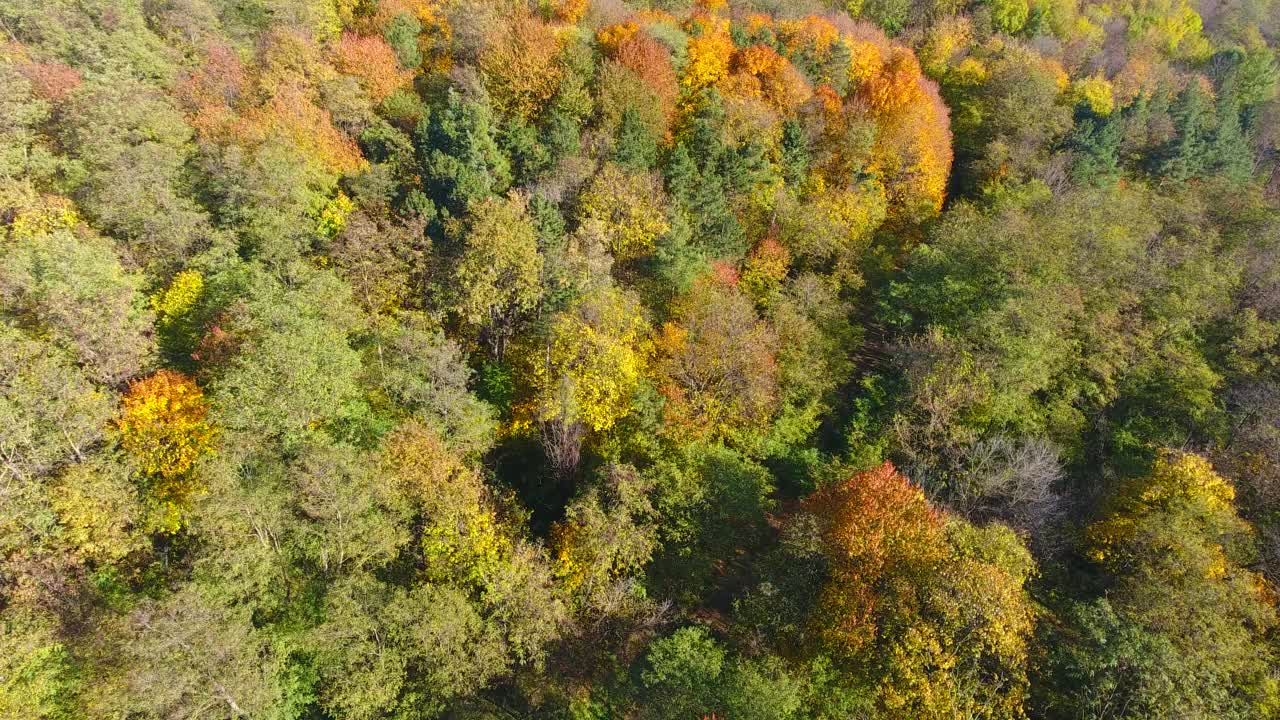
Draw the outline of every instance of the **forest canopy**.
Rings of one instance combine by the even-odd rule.
[[[1261,0],[8,0],[0,3],[0,720],[606,720],[1266,720],[1280,715],[1280,4]]]

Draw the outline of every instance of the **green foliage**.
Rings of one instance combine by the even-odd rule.
[[[152,319],[140,292],[142,277],[126,271],[115,257],[111,243],[97,236],[77,237],[65,229],[46,234],[19,235],[0,246],[0,293],[11,321],[48,339],[58,347],[72,354],[93,379],[112,385],[139,373],[150,361],[155,348],[149,334]]]
[[[641,670],[640,679],[643,688],[641,717],[671,719],[701,716],[721,715],[762,720],[781,720],[798,716],[800,705],[800,684],[782,669],[781,662],[773,658],[757,661],[732,657],[701,627],[686,627],[675,631],[671,636],[654,642],[648,650],[645,668]]]
[[[39,619],[14,614],[0,624],[0,679],[0,719],[61,720],[74,717],[80,679],[74,661],[65,645],[57,640],[49,623]]]
[[[419,44],[419,36],[422,31],[421,23],[411,14],[401,12],[383,27],[383,37],[394,51],[401,65],[408,68],[416,68],[421,64],[423,59]]]
[[[442,106],[432,109],[430,116],[419,124],[415,133],[415,144],[420,162],[425,172],[426,187],[437,206],[446,209],[454,215],[461,215],[472,205],[505,191],[511,183],[510,161],[501,151],[497,142],[497,131],[491,110],[487,105],[468,99],[451,90]]]
[[[350,289],[330,273],[300,268],[294,289],[286,287],[269,277],[252,270],[251,291],[241,310],[229,318],[223,331],[242,344],[238,354],[213,382],[211,391],[217,421],[229,431],[255,439],[254,443],[269,438],[290,449],[324,428],[341,435],[341,421],[357,413],[363,396],[358,381],[361,367],[360,356],[350,344],[350,335],[360,326],[361,318],[350,302]]]

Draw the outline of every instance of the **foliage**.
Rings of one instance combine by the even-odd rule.
[[[0,3],[0,718],[359,720],[589,718],[1110,720],[1280,717],[1276,583],[1280,581],[1280,17],[1266,0],[828,0],[824,2],[573,0],[6,0]]]

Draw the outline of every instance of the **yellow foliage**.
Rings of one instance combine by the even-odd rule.
[[[926,31],[926,39],[918,53],[922,67],[931,77],[938,78],[949,68],[953,57],[973,43],[973,32],[970,20],[966,17],[959,16],[941,20]]]
[[[138,548],[140,539],[132,529],[138,521],[135,489],[123,473],[113,472],[114,466],[91,463],[74,464],[50,488],[50,501],[63,532],[62,536],[79,556],[98,562],[116,562]]]
[[[568,594],[573,594],[586,580],[591,569],[591,564],[595,554],[582,542],[580,525],[569,523],[558,523],[553,526],[551,534],[551,543],[554,572]]]
[[[500,522],[482,478],[446,446],[438,434],[427,427],[411,423],[400,428],[386,440],[380,459],[379,473],[390,480],[390,486],[420,513],[424,521],[421,544],[427,563],[425,573],[430,580],[441,582],[458,579],[484,586],[493,575],[496,568],[511,556],[512,538],[507,528]]]
[[[122,412],[117,422],[123,448],[138,461],[141,469],[147,474],[168,479],[179,478],[190,472],[198,459],[212,447],[214,432],[206,419],[208,407],[202,392],[192,379],[176,371],[162,370],[147,378],[130,384],[129,391],[122,399]]]
[[[59,230],[71,230],[79,223],[78,213],[70,201],[64,198],[48,196],[41,198],[37,206],[23,209],[16,214],[9,228],[10,237],[14,239],[25,239],[49,234]]]
[[[533,118],[551,99],[559,88],[563,72],[558,60],[560,41],[553,27],[532,18],[524,18],[513,21],[492,39],[492,45],[480,58],[480,69],[496,109],[528,119]]]
[[[341,233],[345,227],[348,215],[355,209],[355,203],[344,193],[340,192],[321,209],[316,231],[319,236],[327,240],[331,240]]]
[[[1071,84],[1071,97],[1075,103],[1083,102],[1087,104],[1093,113],[1104,117],[1110,115],[1114,108],[1115,104],[1111,83],[1103,77],[1099,76],[1078,79]]]
[[[1208,517],[1234,515],[1235,488],[1214,471],[1209,461],[1195,454],[1165,451],[1156,461],[1149,476],[1131,483],[1121,491],[1115,510],[1110,517],[1091,526],[1086,532],[1089,557],[1099,562],[1106,562],[1113,558],[1117,550],[1133,538],[1142,517],[1156,511],[1184,508]]]
[[[653,250],[657,239],[669,231],[670,227],[663,210],[663,195],[660,182],[648,175],[627,172],[617,165],[609,164],[603,168],[580,198],[580,217],[584,226],[603,237],[611,253],[619,260],[630,260],[650,254]]]
[[[581,423],[593,432],[607,432],[621,418],[630,413],[633,396],[645,371],[649,349],[645,339],[647,328],[636,299],[610,287],[593,300],[586,301],[570,311],[561,313],[552,321],[546,347],[525,349],[522,360],[529,374],[527,381],[533,396],[528,412],[538,421],[562,420]]]
[[[851,86],[857,87],[879,74],[884,64],[882,48],[877,44],[867,40],[849,40],[851,54],[848,75]]]
[[[969,57],[961,61],[950,74],[949,79],[956,85],[972,87],[979,86],[987,81],[989,73],[985,65],[981,60]]]
[[[775,238],[767,238],[755,246],[748,256],[741,274],[740,284],[744,291],[758,303],[764,304],[768,297],[781,286],[788,273],[790,258],[788,251]]]
[[[502,532],[493,511],[487,508],[475,507],[472,512],[463,516],[460,523],[448,523],[434,522],[424,528],[422,543],[424,556],[430,560],[429,573],[441,579],[447,577],[458,577],[480,586],[509,555],[511,550],[511,539]]]
[[[175,275],[168,288],[152,296],[150,301],[160,323],[179,319],[184,317],[193,309],[203,293],[205,284],[203,275],[199,271],[186,270]]]
[[[629,21],[627,22],[608,26],[597,32],[597,42],[603,52],[607,55],[612,56],[623,42],[632,37],[640,30],[635,22]]]
[[[681,83],[684,88],[695,90],[704,88],[715,84],[727,75],[734,48],[728,29],[728,21],[717,18],[704,18],[702,34],[688,41],[687,62]]]
[[[202,392],[192,379],[178,372],[162,369],[148,378],[131,383],[128,392],[122,399],[122,412],[116,422],[122,447],[137,462],[139,469],[150,477],[150,495],[162,508],[162,530],[173,532],[181,526],[180,518],[198,488],[191,475],[196,462],[212,448],[215,430],[207,421],[208,406]]]

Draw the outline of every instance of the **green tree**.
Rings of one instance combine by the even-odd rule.
[[[425,185],[436,205],[455,216],[462,216],[471,205],[506,191],[512,182],[510,161],[502,152],[497,141],[497,128],[490,107],[476,100],[465,98],[457,91],[450,90],[442,107],[433,108],[429,118],[423,120],[415,131],[415,143],[420,163],[425,172]]]
[[[538,250],[537,235],[527,213],[527,199],[518,193],[504,198],[487,198],[474,208],[462,241],[463,249],[453,269],[452,280],[454,296],[453,309],[466,324],[478,331],[495,359],[501,359],[520,319],[534,308],[541,296],[542,257]]]

